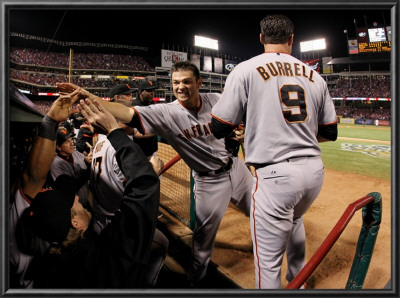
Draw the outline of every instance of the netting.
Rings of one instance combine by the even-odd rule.
[[[190,220],[190,169],[184,161],[181,159],[161,175],[161,186],[160,205],[183,223],[187,226],[189,226]],[[176,151],[169,145],[164,143],[159,143],[159,148],[156,155],[166,164],[172,159],[178,155]]]

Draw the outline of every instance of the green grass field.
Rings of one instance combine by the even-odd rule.
[[[391,176],[391,149],[390,145],[391,135],[391,131],[390,127],[384,127],[366,126],[350,124],[338,124],[338,140],[334,142],[328,142],[320,144],[322,151],[322,158],[326,168],[340,171],[353,173],[386,180],[390,180]]]

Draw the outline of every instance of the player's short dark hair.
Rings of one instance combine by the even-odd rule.
[[[265,44],[283,44],[287,42],[289,38],[294,32],[294,26],[291,20],[285,15],[278,14],[276,15],[268,15],[263,19],[261,20],[260,24],[262,37]]]
[[[174,72],[183,71],[192,71],[195,76],[197,82],[200,78],[200,74],[199,70],[196,65],[187,60],[185,61],[179,61],[174,64],[171,69],[171,76]]]

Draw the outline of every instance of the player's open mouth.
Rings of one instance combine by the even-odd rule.
[[[189,94],[186,92],[178,92],[178,96],[183,97],[187,97]]]

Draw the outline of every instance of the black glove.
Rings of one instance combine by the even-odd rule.
[[[236,135],[233,131],[231,134],[226,137],[225,138],[225,146],[226,150],[236,157],[238,154],[240,146],[240,142],[237,140],[236,139]]]

